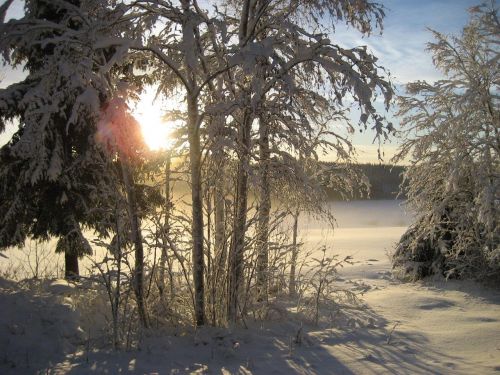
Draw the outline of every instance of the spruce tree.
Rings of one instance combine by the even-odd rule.
[[[106,97],[106,88],[97,74],[92,51],[82,43],[78,43],[79,38],[87,37],[89,25],[80,16],[80,0],[57,1],[32,0],[26,2],[24,18],[1,24],[0,31],[2,38],[0,46],[4,61],[14,66],[24,66],[27,75],[25,79],[0,91],[0,131],[5,130],[6,120],[18,121],[18,128],[11,140],[0,149],[0,248],[22,245],[27,237],[46,240],[52,236],[60,238],[56,250],[65,253],[65,277],[79,276],[78,258],[92,250],[82,234],[82,226],[106,232],[99,217],[103,211],[90,208],[106,203],[99,200],[99,186],[113,183],[108,168],[109,164],[94,139],[96,117],[99,113],[101,103]]]

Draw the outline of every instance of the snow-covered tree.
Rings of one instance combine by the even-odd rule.
[[[216,58],[218,45],[221,39],[227,42],[224,36],[227,25],[200,8],[196,1],[185,0],[175,3],[156,0],[140,0],[133,3],[134,8],[141,17],[137,17],[137,23],[142,25],[146,20],[152,18],[157,22],[148,31],[144,30],[144,42],[139,41],[129,46],[125,40],[124,47],[148,52],[156,58],[148,66],[152,79],[159,83],[159,90],[167,96],[180,89],[184,95],[187,109],[186,120],[187,141],[189,145],[189,173],[191,189],[192,221],[191,223],[195,320],[199,326],[204,324],[204,229],[201,174],[202,168],[202,138],[204,114],[203,100],[217,76],[228,70],[226,60]]]
[[[57,249],[65,252],[66,264],[66,275],[78,274],[78,257],[90,251],[90,247],[82,235],[80,225],[98,228],[95,215],[87,211],[96,192],[96,186],[107,182],[103,155],[93,140],[95,129],[92,125],[92,119],[99,113],[100,95],[107,90],[107,83],[97,75],[91,48],[77,39],[89,36],[89,26],[82,17],[79,1],[27,1],[24,18],[3,23],[0,30],[2,37],[0,46],[4,60],[14,66],[25,66],[27,77],[21,82],[12,85],[0,91],[0,130],[5,130],[5,120],[19,121],[18,129],[10,141],[1,150],[0,184],[2,191],[0,202],[1,211],[0,242],[2,246],[20,245],[28,235],[38,238],[46,239],[50,236],[60,237]]]
[[[149,324],[145,305],[144,290],[144,258],[143,239],[141,229],[138,192],[132,169],[134,162],[140,159],[139,155],[144,143],[138,122],[131,114],[126,101],[128,95],[116,96],[108,100],[102,111],[97,127],[96,138],[107,150],[112,159],[116,156],[121,172],[120,174],[125,188],[130,233],[129,238],[134,247],[134,258],[135,264],[133,277],[135,293],[138,305],[138,312],[141,323],[145,328]]]
[[[399,97],[399,102],[402,125],[405,129],[400,151],[394,160],[401,161],[410,158],[410,165],[404,175],[409,207],[417,213],[416,222],[402,238],[394,258],[395,265],[415,277],[422,277],[433,273],[444,274],[451,277],[486,277],[500,274],[500,220],[500,189],[500,134],[500,62],[498,8],[493,3],[472,8],[470,21],[459,36],[448,36],[433,30],[435,41],[428,44],[428,49],[432,54],[435,65],[446,77],[434,83],[419,81],[407,85],[408,96]]]
[[[143,264],[136,186],[128,162],[136,156],[138,127],[124,108],[125,98],[120,97],[126,85],[123,81],[134,80],[132,65],[125,59],[128,49],[115,42],[126,37],[130,40],[135,39],[134,29],[124,16],[129,7],[104,0],[27,0],[25,17],[2,24],[0,48],[4,60],[14,66],[25,66],[28,74],[24,81],[10,86],[0,92],[1,125],[3,131],[5,120],[15,119],[19,121],[19,129],[10,142],[2,148],[1,188],[3,192],[0,203],[2,218],[0,237],[2,246],[21,244],[28,235],[38,238],[57,236],[61,238],[58,248],[70,255],[72,261],[67,263],[68,270],[77,273],[77,257],[91,249],[82,235],[80,224],[105,235],[114,221],[101,215],[113,213],[103,192],[119,188],[122,180],[125,187],[129,211],[131,237],[136,249],[134,280],[140,318],[143,325],[147,325],[142,289]],[[121,179],[113,172],[115,147],[119,149],[119,163],[122,168]],[[112,153],[107,153],[106,147],[111,145]]]
[[[294,160],[299,156],[314,157],[319,149],[331,147],[343,157],[350,154],[349,143],[328,129],[333,120],[345,120],[343,101],[352,98],[361,110],[361,122],[372,121],[378,134],[382,135],[385,131],[382,117],[376,113],[372,103],[377,92],[382,94],[387,105],[393,90],[380,74],[375,57],[369,54],[364,47],[345,49],[334,43],[326,36],[333,29],[321,25],[320,18],[325,17],[333,24],[341,19],[365,33],[369,33],[375,25],[381,22],[383,11],[377,4],[366,1],[358,2],[342,1],[327,3],[322,2],[280,1],[243,1],[234,3],[241,6],[234,11],[238,14],[238,50],[230,60],[238,65],[232,70],[237,84],[236,104],[239,109],[233,115],[236,120],[238,170],[237,174],[235,211],[229,260],[228,315],[230,320],[235,320],[242,279],[243,255],[245,244],[247,204],[252,143],[252,129],[257,123],[259,127],[258,145],[259,149],[261,190],[258,195],[261,202],[258,235],[260,245],[259,269],[261,289],[265,291],[265,264],[268,220],[270,204],[267,176],[271,154],[276,162]],[[323,132],[314,131],[323,124],[325,128]],[[327,137],[334,139],[329,145]]]

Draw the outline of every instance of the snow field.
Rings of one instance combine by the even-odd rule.
[[[301,231],[306,247],[315,247],[319,244],[328,245],[329,251],[345,256],[353,255],[354,264],[341,269],[339,286],[363,293],[361,304],[339,304],[330,322],[323,320],[318,327],[306,323],[300,315],[295,314],[292,301],[273,301],[269,320],[262,323],[247,321],[248,329],[243,327],[190,329],[182,328],[144,332],[139,350],[113,352],[101,336],[106,323],[104,303],[97,298],[98,294],[79,290],[63,281],[17,284],[0,279],[0,374],[52,373],[57,374],[289,374],[492,374],[500,372],[500,292],[488,289],[471,282],[433,280],[412,284],[399,283],[390,276],[390,264],[387,254],[404,230],[407,219],[396,202],[355,202],[359,207],[359,221],[347,208],[337,205],[339,227],[333,241],[325,227],[312,220],[301,223]],[[93,344],[89,348],[89,336]]]

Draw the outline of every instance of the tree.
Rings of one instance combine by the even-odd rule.
[[[28,74],[24,80],[0,91],[1,113],[0,131],[5,130],[5,120],[19,119],[19,129],[8,144],[1,148],[0,184],[2,191],[0,202],[1,221],[0,230],[0,243],[2,247],[22,244],[27,236],[44,239],[53,236],[61,238],[56,249],[65,252],[66,266],[66,277],[78,275],[78,258],[91,250],[82,234],[80,224],[100,229],[95,221],[96,217],[87,213],[97,185],[109,182],[106,178],[102,154],[92,140],[95,129],[89,124],[93,115],[98,112],[99,96],[103,92],[102,81],[97,81],[91,54],[63,35],[69,31],[76,40],[75,34],[84,36],[85,28],[79,13],[80,1],[49,2],[40,0],[27,2],[25,17],[19,20],[12,20],[1,25],[2,42],[0,48],[5,61],[15,66],[25,64]]]
[[[102,0],[75,1],[55,1],[37,0],[28,3],[25,17],[2,24],[1,32],[3,37],[0,48],[6,61],[15,65],[26,64],[29,74],[23,82],[11,86],[1,92],[2,109],[1,120],[19,118],[19,130],[2,150],[2,170],[0,174],[0,186],[4,191],[0,205],[3,214],[0,232],[0,245],[22,244],[28,234],[36,238],[62,237],[57,248],[66,252],[67,268],[77,273],[78,258],[83,250],[88,252],[91,248],[81,234],[80,223],[106,236],[115,221],[101,216],[115,213],[113,203],[105,200],[105,191],[119,190],[122,183],[125,188],[128,206],[130,238],[135,248],[134,284],[140,319],[143,326],[148,325],[143,293],[143,254],[139,206],[140,197],[131,167],[133,160],[138,159],[137,151],[141,146],[139,128],[127,111],[125,100],[131,96],[128,81],[134,80],[133,67],[126,58],[127,48],[117,48],[116,39],[120,37],[135,38],[135,30],[123,16],[129,8]],[[118,151],[121,181],[113,171],[116,151]]]
[[[328,130],[321,132],[319,138],[314,138],[314,127],[322,124],[317,120],[343,120],[342,111],[344,99],[351,96],[362,111],[361,121],[373,120],[378,134],[385,133],[383,119],[375,110],[372,104],[375,92],[381,92],[388,106],[392,93],[391,85],[379,75],[376,59],[368,53],[363,46],[348,50],[332,43],[326,34],[329,30],[320,25],[320,19],[327,13],[333,24],[340,19],[344,19],[363,33],[369,33],[373,26],[381,23],[383,12],[379,5],[366,1],[353,3],[346,1],[326,3],[322,2],[280,1],[271,3],[267,1],[244,1],[235,3],[239,6],[238,51],[232,60],[239,63],[232,71],[236,80],[238,93],[236,97],[239,110],[234,113],[238,145],[237,154],[238,164],[232,234],[229,257],[228,316],[229,321],[236,321],[240,289],[243,284],[243,255],[245,244],[247,205],[252,154],[252,129],[255,123],[259,122],[260,171],[261,189],[259,198],[261,202],[258,234],[259,258],[258,283],[265,296],[266,245],[268,234],[270,203],[267,178],[270,158],[273,152],[278,156],[274,160],[293,160],[298,154],[313,158],[322,146],[329,147],[325,137],[332,136],[335,142],[344,143],[343,138]],[[269,147],[274,125],[274,139],[282,145],[275,144],[272,151]],[[326,113],[321,114],[315,113],[314,106],[319,103]],[[332,147],[341,154],[346,154],[342,147]],[[315,33],[315,26],[324,33]]]
[[[144,143],[138,122],[130,113],[126,100],[129,95],[125,95],[112,98],[107,102],[97,126],[96,138],[110,153],[112,158],[118,156],[118,162],[124,187],[125,187],[130,234],[130,241],[134,245],[135,265],[133,275],[134,292],[137,300],[139,318],[143,327],[148,327],[149,323],[145,304],[144,289],[144,257],[143,240],[141,230],[138,192],[132,171],[134,162],[140,159],[139,155]]]
[[[500,269],[499,229],[500,115],[500,100],[498,96],[500,86],[499,47],[500,25],[498,21],[498,9],[493,2],[489,5],[483,5],[472,8],[470,21],[459,36],[447,36],[432,30],[436,42],[428,43],[428,49],[432,54],[435,65],[446,77],[434,83],[419,81],[406,85],[410,96],[399,97],[399,114],[402,118],[402,125],[405,129],[401,148],[395,160],[400,162],[410,157],[410,165],[404,175],[408,204],[417,214],[416,222],[402,238],[394,258],[394,265],[403,267],[404,272],[418,278],[434,273],[443,273],[449,277],[469,277],[480,278],[499,275]]]
[[[160,86],[160,91],[168,95],[178,86],[184,90],[187,108],[186,125],[189,148],[189,156],[192,212],[192,246],[193,276],[195,296],[194,306],[196,324],[201,325],[205,324],[204,291],[204,230],[201,173],[202,169],[202,153],[201,142],[204,113],[202,113],[202,97],[206,88],[218,75],[227,70],[227,66],[219,66],[220,60],[213,58],[214,52],[213,48],[217,49],[216,37],[224,31],[216,31],[217,35],[213,35],[218,26],[226,26],[211,18],[199,8],[197,2],[188,0],[182,0],[179,5],[153,0],[136,1],[134,5],[138,9],[144,9],[144,15],[161,19],[164,24],[159,35],[153,34],[146,43],[136,43],[128,47],[133,49],[148,51],[154,55],[158,60],[149,67],[155,70],[154,77],[158,79]],[[180,29],[180,34],[175,33],[176,29]]]

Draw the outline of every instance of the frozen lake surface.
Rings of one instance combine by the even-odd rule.
[[[383,254],[374,255],[374,251],[390,251],[395,243],[404,231],[411,221],[411,215],[406,214],[401,201],[393,200],[375,200],[369,201],[329,202],[329,207],[336,219],[337,225],[333,230],[323,218],[317,218],[303,214],[299,221],[299,236],[304,245],[305,250],[316,249],[326,245],[329,252],[343,256],[352,255],[355,262],[377,258],[381,262],[388,263],[388,258]],[[3,253],[9,258],[0,257],[0,271],[5,271],[9,269],[17,269],[29,276],[32,272],[32,268],[26,266],[29,257],[14,248]],[[40,271],[44,271],[45,267],[59,268],[59,275],[64,260],[61,254],[55,255],[53,251],[57,240],[52,240],[43,246],[44,253]],[[88,260],[82,259],[80,268],[82,273],[91,264]],[[105,252],[98,249],[96,259],[100,259]],[[34,257],[31,253],[29,262],[33,267]]]
[[[331,254],[337,254],[342,257],[352,256],[354,265],[346,268],[342,273],[352,276],[366,277],[367,268],[363,266],[370,263],[370,272],[379,272],[390,268],[388,254],[393,251],[395,244],[411,223],[412,217],[404,208],[402,201],[394,200],[376,200],[369,201],[333,202],[329,203],[331,211],[336,219],[336,226],[333,230],[325,221],[318,218],[303,216],[299,222],[299,234],[306,250],[312,250],[325,246]]]

